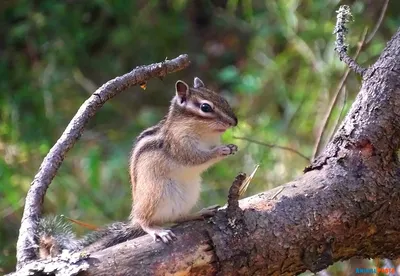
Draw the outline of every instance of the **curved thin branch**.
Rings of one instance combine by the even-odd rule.
[[[264,146],[272,148],[276,148],[289,151],[294,153],[301,157],[309,162],[310,162],[310,160],[307,156],[296,150],[292,148],[284,146],[280,146],[273,144],[265,143],[260,141],[254,140],[250,138],[245,137],[241,137],[233,136],[234,139],[244,140],[249,142]]]
[[[159,77],[163,77],[169,74],[183,69],[188,66],[190,62],[187,55],[180,55],[179,57],[150,65],[137,67],[130,72],[122,76],[117,77],[109,81],[96,90],[81,106],[61,136],[46,156],[32,182],[25,201],[24,211],[21,223],[17,245],[17,269],[21,268],[23,264],[31,260],[35,257],[35,245],[36,247],[35,235],[38,220],[41,215],[42,205],[46,191],[62,163],[67,153],[73,146],[82,134],[84,128],[88,122],[103,105],[108,100],[112,98],[126,89],[145,82],[152,78]]]
[[[339,115],[338,115],[333,128],[332,129],[331,133],[330,133],[328,141],[330,141],[336,132],[339,126],[339,124],[341,121],[342,117],[347,101],[348,94],[347,91],[346,87],[342,87],[344,88],[342,90],[344,91],[343,100],[340,110]]]
[[[366,40],[366,43],[364,44],[369,44],[375,35],[377,31],[381,25],[382,22],[386,12],[388,6],[389,0],[386,0],[383,6],[382,10],[380,14],[380,16],[374,28]]]

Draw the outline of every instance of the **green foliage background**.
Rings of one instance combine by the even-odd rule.
[[[22,1],[1,1],[0,6],[0,212],[0,273],[11,271],[15,264],[15,245],[26,192],[45,155],[58,138],[79,107],[94,90],[108,80],[129,71],[136,66],[160,61],[185,53],[189,54],[192,64],[187,70],[167,76],[164,80],[153,79],[149,82],[146,91],[136,88],[126,91],[106,104],[90,123],[80,140],[68,155],[47,193],[44,206],[45,214],[61,214],[98,225],[125,219],[129,214],[131,201],[127,162],[132,141],[141,130],[154,124],[166,113],[176,79],[182,79],[191,83],[194,76],[199,76],[208,85],[220,91],[228,98],[238,113],[240,125],[224,135],[224,140],[238,144],[241,153],[211,168],[204,176],[204,189],[198,207],[215,204],[224,204],[231,181],[239,171],[250,172],[257,163],[261,166],[247,193],[248,196],[286,182],[301,174],[308,162],[292,152],[258,145],[236,139],[232,136],[243,136],[265,142],[293,148],[308,156],[312,155],[319,128],[346,67],[335,55],[333,29],[339,4],[351,5],[355,21],[351,25],[348,40],[353,55],[365,27],[372,30],[378,20],[383,1],[363,0],[343,1],[335,0],[217,1],[155,0],[146,1],[102,0]],[[391,1],[385,17],[373,40],[363,48],[358,60],[364,66],[372,64],[399,25],[400,1]],[[333,115],[323,142],[328,140],[344,102],[344,113],[348,110],[359,88],[360,79],[351,73]],[[345,264],[330,269],[334,275],[344,275]]]

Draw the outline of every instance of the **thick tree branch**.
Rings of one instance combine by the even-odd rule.
[[[145,66],[141,66],[124,75],[109,81],[93,93],[80,108],[56,143],[51,149],[45,158],[40,167],[38,172],[35,176],[27,195],[17,244],[17,268],[19,268],[25,263],[33,259],[35,255],[35,234],[37,227],[37,221],[41,214],[43,200],[47,189],[55,176],[65,156],[82,134],[84,128],[89,120],[103,105],[107,101],[129,87],[144,83],[152,78],[159,77],[163,77],[170,73],[183,69],[189,65],[189,60],[187,55],[182,55],[174,59]]]
[[[147,236],[118,245],[92,255],[89,260],[90,266],[86,275],[177,275],[181,273],[187,275],[273,275],[294,275],[309,270],[318,271],[339,260],[347,259],[353,256],[374,257],[379,256],[392,258],[400,255],[400,247],[396,246],[400,240],[400,229],[397,220],[400,203],[398,195],[399,190],[394,182],[386,183],[382,193],[376,191],[376,183],[369,182],[366,188],[374,192],[366,194],[363,190],[364,180],[354,174],[345,180],[347,185],[343,185],[344,178],[340,173],[350,174],[345,169],[332,176],[330,167],[321,171],[309,172],[297,181],[286,184],[283,192],[276,199],[270,200],[276,189],[241,201],[240,205],[244,212],[242,220],[233,223],[226,219],[226,214],[223,210],[209,222],[194,222],[177,227],[174,231],[179,239],[170,245],[155,243]],[[387,173],[379,176],[387,178]]]

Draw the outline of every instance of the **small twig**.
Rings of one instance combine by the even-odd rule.
[[[338,128],[339,124],[339,122],[341,122],[342,117],[347,101],[347,97],[348,95],[346,87],[345,86],[342,88],[343,94],[344,92],[343,100],[341,108],[339,115],[338,115],[333,128],[332,129],[331,133],[330,133],[328,141],[332,141],[331,140],[336,132]]]
[[[93,81],[85,77],[82,72],[78,67],[77,69],[73,71],[73,77],[75,80],[87,93],[91,95],[93,92],[97,87]]]
[[[172,73],[186,68],[190,62],[187,55],[182,55],[171,60],[144,66],[137,67],[130,72],[122,76],[114,78],[103,85],[99,88],[84,102],[66,128],[64,132],[46,156],[32,182],[26,197],[23,216],[22,218],[17,245],[17,270],[21,268],[24,264],[35,258],[35,247],[37,242],[35,238],[35,234],[37,230],[37,224],[42,212],[42,205],[46,191],[62,163],[67,153],[74,145],[81,135],[87,123],[104,104],[107,101],[128,88],[147,81],[152,78],[165,76],[168,73]]]
[[[315,144],[313,153],[312,158],[313,159],[318,155],[322,146],[322,136],[323,138],[325,132],[328,125],[329,120],[332,114],[333,110],[336,105],[337,101],[346,81],[348,76],[350,72],[350,68],[347,68],[341,79],[339,84],[331,101],[328,111],[325,116],[323,122],[322,127],[321,127]],[[355,61],[358,57],[360,53],[362,48],[365,44],[365,39],[367,32],[368,28],[365,28],[360,41],[355,55],[354,56]]]
[[[297,115],[300,111],[304,105],[306,101],[310,98],[311,93],[305,93],[302,98],[300,102],[297,106],[295,110],[291,115],[288,122],[286,124],[286,129],[290,127],[295,118],[297,118]]]
[[[380,16],[372,32],[371,32],[366,40],[366,43],[364,44],[369,44],[375,35],[381,25],[382,22],[386,12],[388,6],[389,0],[386,0],[383,6],[382,10],[380,14]]]
[[[339,56],[340,60],[347,64],[350,69],[362,76],[366,70],[356,63],[356,61],[347,54],[348,45],[344,43],[346,36],[348,32],[347,24],[352,20],[352,15],[350,11],[350,7],[347,5],[342,5],[337,12],[338,13],[337,17],[337,21],[334,29],[333,34],[336,34],[335,49]]]
[[[241,174],[237,175],[230,188],[228,196],[228,200],[227,213],[229,218],[231,218],[236,217],[236,215],[237,211],[241,208],[239,206],[240,188],[245,180],[246,180],[246,174],[244,173],[239,173]]]
[[[309,162],[310,162],[310,158],[298,151],[292,148],[283,146],[280,146],[273,144],[266,143],[251,139],[252,138],[241,137],[233,136],[234,139],[244,140],[249,142],[264,146],[272,148],[276,148],[289,151],[298,155]]]

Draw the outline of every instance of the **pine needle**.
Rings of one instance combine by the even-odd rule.
[[[60,215],[64,218],[71,222],[88,229],[94,231],[99,230],[99,227],[92,224],[81,221],[74,219],[68,217],[64,215]]]
[[[246,178],[239,190],[239,196],[242,196],[246,191],[250,183],[259,167],[259,164],[257,164],[255,168],[251,174],[247,177]]]

